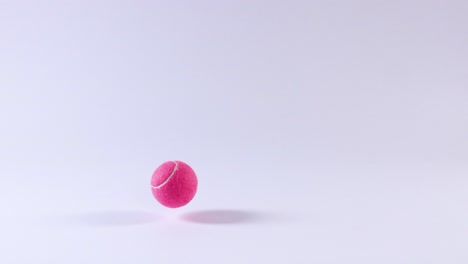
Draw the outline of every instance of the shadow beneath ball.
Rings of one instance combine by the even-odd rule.
[[[160,217],[152,213],[143,211],[135,211],[117,210],[115,211],[106,211],[90,212],[73,215],[68,217],[68,223],[77,226],[89,226],[93,227],[116,226],[125,226],[146,224],[158,221]]]
[[[262,213],[249,211],[237,210],[207,210],[203,211],[198,211],[184,214],[181,217],[182,220],[194,223],[203,224],[238,224],[249,223],[260,222],[264,221],[268,219],[268,215]]]

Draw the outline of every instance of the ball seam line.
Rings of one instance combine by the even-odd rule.
[[[174,175],[178,168],[178,163],[176,161],[172,161],[175,163],[175,166],[172,172],[166,180],[161,184],[157,186],[150,185],[154,189],[158,189],[162,187],[167,184]]]

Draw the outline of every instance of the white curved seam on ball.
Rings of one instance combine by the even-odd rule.
[[[178,163],[176,161],[172,161],[175,163],[175,166],[172,172],[168,178],[161,184],[157,186],[152,186],[154,185],[150,186],[154,189],[158,189],[162,187],[167,184],[174,175],[178,168]]]

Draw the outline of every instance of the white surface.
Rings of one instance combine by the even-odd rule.
[[[463,1],[295,1],[281,2],[253,1],[199,1],[195,2],[121,1],[28,2],[0,1],[0,197],[0,263],[360,263],[468,263],[468,103],[468,5]],[[151,197],[150,175],[161,162],[175,159],[187,161],[199,175],[199,193],[188,206],[175,210],[163,208]]]

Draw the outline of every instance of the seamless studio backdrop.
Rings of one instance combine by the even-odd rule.
[[[209,263],[467,263],[468,212],[468,3],[461,1],[131,1],[0,1],[0,242],[0,263]],[[177,159],[191,164],[199,178],[199,190],[192,203],[175,211],[161,206],[152,197],[149,182],[153,170],[162,162]]]

